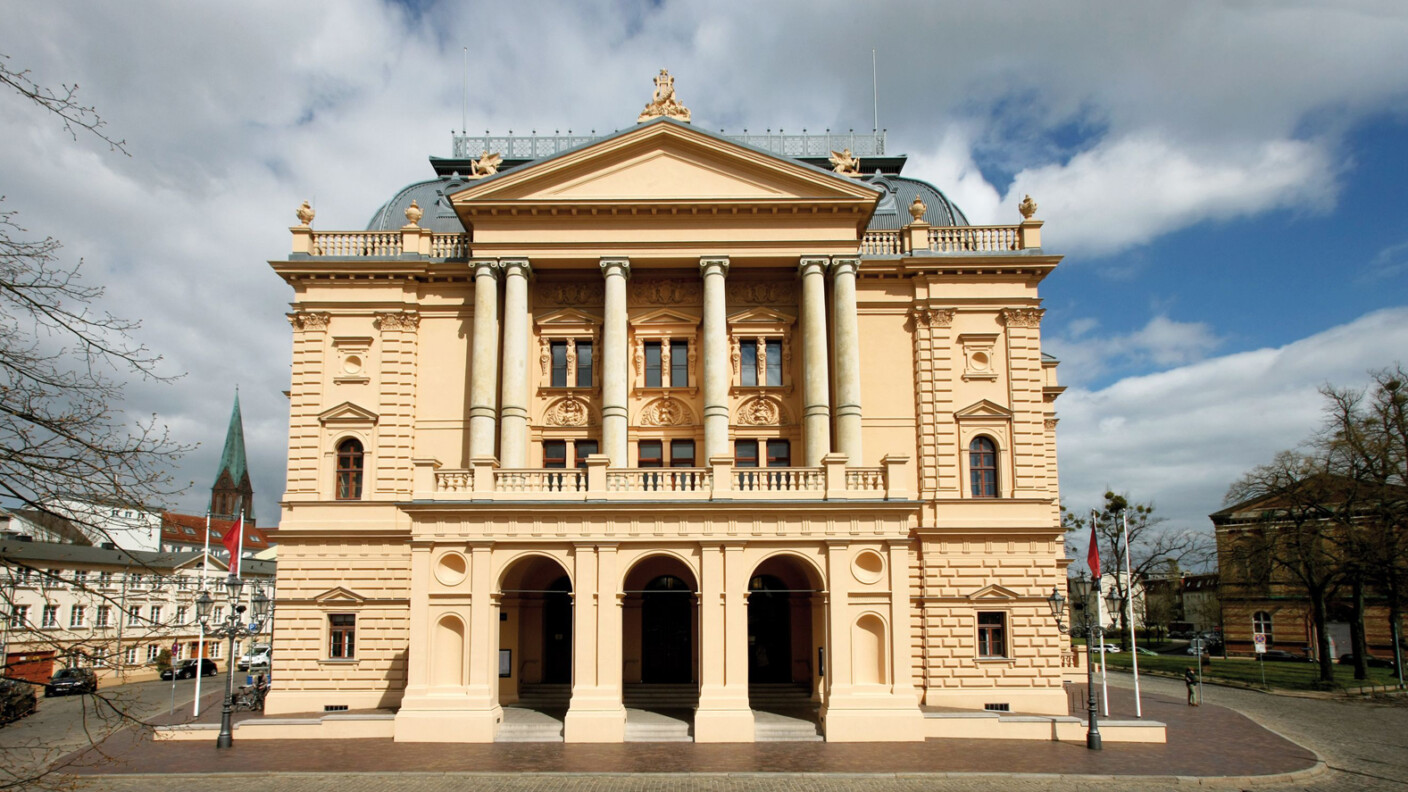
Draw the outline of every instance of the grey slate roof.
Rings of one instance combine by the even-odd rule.
[[[908,207],[916,195],[921,196],[928,208],[923,219],[935,226],[965,226],[970,224],[960,209],[938,189],[920,180],[878,173],[863,180],[866,185],[881,191],[880,201],[869,225],[870,230],[895,230],[910,222]],[[471,181],[452,175],[413,183],[403,188],[377,210],[366,227],[370,231],[386,231],[400,229],[405,223],[404,211],[413,199],[424,212],[419,226],[438,233],[460,233],[465,230],[450,206],[447,196],[483,180]],[[774,152],[759,149],[702,128],[691,128],[705,135],[773,157],[779,156]],[[552,159],[632,131],[637,127],[628,127],[579,146],[561,151],[548,158]],[[803,159],[793,159],[800,166],[832,175],[830,171]],[[661,117],[647,123],[681,123],[672,119]],[[508,173],[516,168],[500,170],[499,176]]]

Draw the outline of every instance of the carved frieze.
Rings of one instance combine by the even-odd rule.
[[[795,284],[790,282],[766,281],[728,281],[726,288],[726,297],[728,305],[753,305],[790,306],[796,304]]]
[[[563,427],[578,427],[589,426],[591,419],[591,412],[586,402],[578,398],[569,396],[556,402],[549,407],[544,416],[544,423],[550,426]]]
[[[688,406],[673,397],[665,396],[646,405],[641,411],[640,424],[644,426],[678,426],[691,425],[695,423],[693,414]]]
[[[634,279],[630,281],[631,301],[636,304],[647,305],[666,305],[673,306],[699,304],[702,299],[702,283],[695,279],[674,279],[654,278],[652,279]]]
[[[785,414],[779,403],[766,397],[759,396],[747,400],[738,408],[737,423],[741,425],[760,426],[775,426],[787,423]]]
[[[536,293],[536,303],[541,306],[582,307],[602,305],[604,300],[604,288],[601,282],[567,281],[542,283],[537,284]]]
[[[330,320],[330,315],[326,313],[299,311],[286,316],[295,331],[315,331],[326,330]]]
[[[957,310],[950,308],[920,308],[913,309],[913,317],[916,328],[927,329],[931,327],[944,328],[951,327]]]
[[[413,332],[418,328],[420,317],[417,312],[388,312],[376,314],[375,325],[383,331],[394,330]]]
[[[1010,308],[1001,310],[1002,321],[1009,327],[1032,328],[1039,328],[1044,313],[1044,309],[1028,308]]]

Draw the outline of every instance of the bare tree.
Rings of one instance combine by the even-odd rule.
[[[1102,569],[1109,577],[1121,601],[1128,601],[1134,584],[1171,570],[1204,564],[1210,554],[1209,537],[1204,532],[1167,530],[1164,519],[1155,515],[1153,504],[1131,502],[1127,496],[1106,491],[1102,508],[1092,514],[1063,511],[1063,523],[1069,534],[1089,530],[1093,519]],[[1083,559],[1088,539],[1083,536],[1071,536],[1067,552]],[[1128,522],[1129,576],[1125,576],[1125,545],[1123,534],[1126,518]],[[1122,633],[1129,631],[1128,611],[1122,608],[1119,614]]]

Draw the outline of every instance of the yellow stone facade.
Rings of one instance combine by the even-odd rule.
[[[1044,598],[1063,581],[1055,443],[1055,361],[1041,356],[1039,284],[1060,259],[1040,249],[1040,220],[999,227],[935,226],[910,218],[897,231],[868,228],[884,192],[869,182],[752,148],[663,116],[591,143],[466,181],[444,201],[465,231],[447,234],[418,226],[423,207],[411,207],[403,229],[324,233],[301,210],[290,257],[270,263],[293,290],[289,450],[274,634],[280,665],[268,715],[382,708],[394,711],[398,741],[494,741],[506,707],[537,685],[570,685],[565,741],[626,740],[626,696],[633,686],[667,681],[695,691],[691,736],[698,742],[750,742],[756,735],[750,698],[763,683],[797,686],[814,705],[826,740],[923,740],[926,708],[1008,707],[1012,712],[1065,716],[1060,635]],[[996,497],[975,497],[973,477],[994,482]],[[991,471],[972,448],[984,439],[994,451]]]

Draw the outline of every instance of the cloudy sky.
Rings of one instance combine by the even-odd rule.
[[[177,473],[196,483],[179,506],[203,511],[235,388],[239,384],[261,522],[274,523],[282,487],[289,369],[288,290],[265,263],[287,253],[294,206],[310,199],[323,229],[358,229],[396,188],[430,175],[426,155],[449,155],[450,132],[461,125],[465,53],[468,46],[468,129],[478,131],[612,130],[633,124],[657,69],[668,66],[698,125],[731,131],[870,128],[873,110],[871,50],[877,51],[879,115],[892,151],[910,155],[905,173],[939,185],[977,223],[1013,223],[1022,194],[1038,200],[1047,248],[1067,257],[1044,285],[1046,349],[1063,359],[1060,442],[1063,497],[1082,509],[1109,487],[1152,502],[1176,526],[1205,527],[1232,479],[1318,427],[1320,384],[1359,384],[1369,370],[1408,360],[1408,7],[1399,0],[1135,3],[546,2],[404,3],[346,0],[338,3],[36,3],[6,17],[0,51],[45,84],[76,83],[132,154],[125,158],[90,137],[73,141],[52,118],[6,94],[0,102],[0,193],[33,235],[59,237],[118,312],[144,320],[140,338],[165,355],[167,372],[186,374],[176,385],[129,387],[128,413],[158,413],[180,440],[200,444]]]

